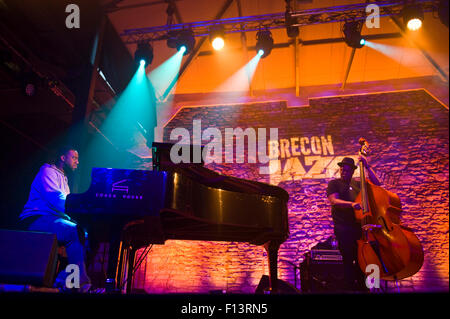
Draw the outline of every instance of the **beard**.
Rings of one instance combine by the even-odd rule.
[[[68,172],[72,172],[76,170],[77,168],[77,166],[73,165],[69,165],[66,163],[64,163],[64,171]]]

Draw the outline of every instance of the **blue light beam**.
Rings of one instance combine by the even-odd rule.
[[[183,56],[184,51],[182,46],[182,49],[152,71],[150,73],[148,77],[155,89],[156,95],[159,100],[162,97],[164,93],[172,82],[172,81],[178,77],[179,72],[181,63]],[[176,82],[174,86],[172,89],[176,88]]]

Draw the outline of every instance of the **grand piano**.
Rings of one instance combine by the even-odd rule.
[[[86,192],[68,195],[66,202],[66,213],[86,229],[95,240],[109,243],[106,290],[110,292],[124,291],[130,292],[132,280],[123,281],[132,276],[135,253],[137,249],[153,244],[163,244],[167,239],[246,242],[256,245],[263,245],[267,252],[269,264],[270,289],[272,293],[277,293],[277,270],[278,248],[289,236],[287,206],[289,195],[285,190],[279,187],[263,183],[222,175],[204,167],[203,163],[195,164],[173,164],[170,158],[171,143],[153,143],[153,171],[100,168],[93,168],[90,186]]]

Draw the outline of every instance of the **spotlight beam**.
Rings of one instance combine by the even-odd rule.
[[[149,73],[148,77],[153,85],[158,99],[159,100],[160,98],[167,88],[167,87],[173,80],[177,78],[179,71],[183,55],[183,51],[179,50],[174,55],[152,71]]]
[[[257,54],[249,61],[230,77],[222,84],[216,88],[217,91],[224,92],[237,92],[241,91],[248,92],[250,89],[250,85],[261,57],[259,54]]]
[[[161,98],[163,101],[167,98],[175,84],[181,77],[194,58],[198,55],[199,52],[201,47],[205,41],[207,37],[204,37],[199,40],[197,44],[180,69],[178,76],[173,79],[162,96]],[[216,19],[220,19],[225,13],[229,7],[230,7],[234,0],[227,0],[219,11],[215,18]]]
[[[186,60],[180,69],[178,76],[173,79],[161,97],[162,101],[164,101],[170,93],[170,92],[176,83],[181,77],[194,58],[198,55],[199,51],[200,48],[205,41],[205,38],[202,38],[197,44],[195,48],[193,50],[188,56]]]
[[[411,42],[417,49],[419,49],[424,56],[437,71],[444,81],[449,82],[449,80],[448,76],[435,60],[431,57],[423,47],[413,39],[412,38],[408,36],[404,27],[397,17],[391,16],[391,19],[396,25],[399,29],[404,38]]]
[[[103,138],[116,149],[129,151],[143,144],[145,140],[153,139],[153,133],[152,131],[155,126],[157,120],[156,116],[155,93],[153,88],[146,75],[145,66],[140,65],[125,89],[118,97],[113,107],[101,124],[101,127],[94,127]],[[100,147],[99,140],[95,136],[91,141],[88,150],[89,155],[98,152],[96,149]],[[105,153],[104,155],[111,155]]]

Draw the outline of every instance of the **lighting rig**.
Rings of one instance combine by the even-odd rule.
[[[130,44],[137,43],[143,40],[152,41],[156,41],[167,40],[177,33],[187,29],[192,30],[193,37],[201,37],[210,36],[211,29],[222,25],[224,33],[257,32],[261,29],[277,29],[286,28],[291,37],[296,34],[295,27],[318,24],[364,20],[366,16],[365,10],[368,4],[365,2],[363,3],[303,10],[242,17],[236,17],[217,20],[213,20],[158,26],[124,30],[120,35],[124,39],[126,44]],[[370,3],[377,5],[380,9],[380,17],[397,16],[402,17],[405,6],[405,0],[399,0],[395,1],[382,1]],[[448,8],[448,0],[440,0],[443,2],[438,4],[437,0],[415,0],[414,5],[420,7],[423,13],[428,12],[438,12],[438,6],[445,7],[446,3]]]

